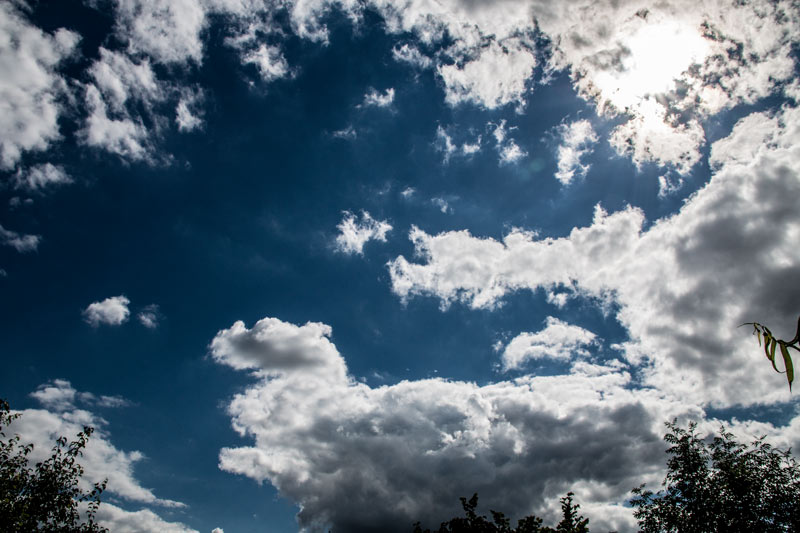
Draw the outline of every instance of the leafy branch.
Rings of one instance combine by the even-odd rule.
[[[785,373],[787,378],[790,390],[794,379],[794,370],[791,355],[789,350],[792,349],[800,352],[800,316],[798,319],[797,331],[793,339],[789,341],[776,338],[772,333],[768,327],[756,322],[748,322],[741,325],[752,325],[754,329],[753,334],[758,337],[759,346],[762,346],[762,336],[763,338],[763,348],[766,356],[770,361],[775,371],[779,373]],[[776,348],[779,348],[784,364],[784,371],[779,370],[775,361],[776,357]]]

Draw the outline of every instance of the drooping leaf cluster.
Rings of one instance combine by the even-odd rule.
[[[799,316],[796,334],[792,340],[788,341],[776,338],[772,333],[768,327],[756,322],[749,322],[741,325],[752,325],[754,329],[753,334],[757,336],[759,346],[762,346],[762,335],[763,337],[763,347],[766,357],[771,363],[775,371],[779,373],[785,373],[789,385],[790,391],[794,378],[794,373],[793,362],[791,356],[790,349],[800,352],[800,318]],[[776,358],[776,348],[779,348],[784,364],[784,371],[779,370],[775,360]]]
[[[92,490],[84,491],[79,486],[80,479],[84,472],[82,466],[77,462],[93,431],[91,427],[85,427],[71,443],[64,436],[58,439],[52,449],[52,454],[46,460],[29,467],[28,457],[33,450],[33,444],[21,444],[19,435],[7,437],[4,432],[12,421],[21,415],[11,413],[7,402],[0,399],[0,522],[4,532],[15,533],[44,532],[70,532],[91,533],[108,531],[94,521],[100,502],[100,496],[106,485],[106,481],[94,484]],[[79,508],[85,501],[87,509],[82,517]]]
[[[673,422],[667,424],[669,430],[663,439],[670,444],[667,476],[664,481],[664,489],[656,493],[646,490],[643,485],[633,490],[635,496],[631,501],[642,533],[703,533],[721,531],[734,533],[757,532],[763,533],[800,531],[800,467],[788,451],[776,450],[760,439],[747,446],[735,441],[732,434],[721,428],[720,435],[709,441],[698,437],[695,424],[690,424],[686,431]]]
[[[516,528],[512,528],[509,519],[501,512],[491,510],[492,521],[488,520],[486,516],[477,514],[478,495],[474,494],[470,499],[460,498],[465,513],[465,517],[457,517],[442,523],[436,533],[588,533],[588,524],[589,520],[578,513],[580,505],[573,503],[573,492],[569,493],[561,499],[563,518],[555,528],[543,526],[543,519],[532,514],[519,520]],[[433,533],[428,529],[423,529],[418,521],[414,526],[413,533]]]

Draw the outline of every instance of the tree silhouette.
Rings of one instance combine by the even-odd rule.
[[[687,430],[681,429],[674,421],[667,424],[669,430],[663,439],[671,445],[669,449],[668,472],[663,483],[664,489],[656,493],[645,490],[643,485],[633,490],[635,496],[631,501],[642,533],[705,533],[714,531],[735,533],[756,532],[763,533],[800,531],[800,468],[789,452],[774,449],[761,438],[748,446],[735,441],[732,434],[721,428],[720,434],[711,441],[703,440],[696,434],[696,424],[690,424]]]
[[[0,400],[0,521],[4,532],[15,533],[42,532],[79,532],[83,533],[108,532],[106,528],[99,526],[94,520],[106,482],[96,483],[90,491],[84,491],[78,486],[83,472],[82,466],[77,462],[93,431],[92,427],[85,427],[77,435],[76,440],[69,442],[63,436],[57,439],[49,458],[30,467],[28,457],[33,449],[33,444],[20,444],[19,434],[7,438],[4,431],[12,421],[21,416],[10,412],[9,404],[4,400]],[[81,519],[80,506],[86,502],[85,519]]]
[[[476,511],[479,496],[475,493],[468,501],[465,497],[460,498],[466,517],[456,517],[446,522],[443,522],[435,533],[588,533],[588,524],[589,520],[578,514],[580,505],[573,503],[573,492],[569,493],[561,499],[563,518],[556,528],[542,526],[543,519],[532,514],[519,520],[516,528],[511,528],[509,519],[501,512],[490,510],[492,521],[488,520],[486,516],[478,515]],[[418,521],[414,526],[413,533],[433,533],[428,529],[423,529]]]

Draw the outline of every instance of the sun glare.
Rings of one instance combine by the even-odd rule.
[[[621,43],[630,52],[621,60],[621,70],[607,71],[596,77],[595,83],[604,98],[620,110],[636,105],[649,95],[666,93],[675,87],[675,80],[693,64],[702,62],[710,51],[709,44],[696,29],[686,25],[674,22],[651,26],[645,26]]]

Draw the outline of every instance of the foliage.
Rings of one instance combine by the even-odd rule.
[[[642,533],[678,532],[683,533],[705,533],[714,531],[737,532],[777,532],[800,531],[800,468],[789,452],[774,449],[761,438],[748,446],[736,442],[731,434],[721,428],[720,435],[709,442],[698,437],[695,423],[683,430],[673,422],[667,424],[669,430],[663,439],[670,444],[667,476],[663,483],[665,489],[655,494],[641,486],[633,490],[635,496],[631,501]]]
[[[573,503],[573,493],[571,492],[561,499],[563,517],[560,523],[554,528],[542,526],[543,520],[535,515],[530,515],[519,520],[516,528],[511,528],[509,519],[505,517],[503,513],[491,510],[492,522],[482,515],[477,515],[476,510],[479,495],[475,494],[470,499],[460,498],[466,517],[457,517],[442,523],[436,533],[588,533],[588,519],[578,514],[579,505]],[[414,533],[432,533],[429,529],[423,530],[419,522],[414,525]]]
[[[7,402],[0,399],[0,522],[3,526],[3,531],[24,533],[37,531],[44,532],[104,532],[108,531],[93,521],[100,503],[100,496],[106,485],[106,481],[94,484],[92,491],[84,492],[78,485],[83,472],[82,466],[77,462],[93,431],[91,427],[84,427],[74,441],[68,443],[65,437],[58,438],[49,458],[33,467],[29,466],[28,456],[33,451],[33,444],[21,444],[19,435],[7,438],[3,430],[20,415],[11,413]],[[85,521],[81,520],[79,505],[84,502],[88,503]]]
[[[794,374],[793,364],[789,350],[793,349],[800,352],[800,318],[799,316],[796,334],[794,338],[790,341],[786,341],[781,339],[777,339],[767,327],[757,322],[749,322],[741,325],[753,325],[754,330],[753,334],[757,336],[760,347],[762,344],[762,335],[763,337],[763,346],[766,357],[770,360],[775,371],[779,373],[785,373],[791,391]],[[784,371],[779,370],[775,361],[776,347],[780,347],[780,351],[784,364]]]

